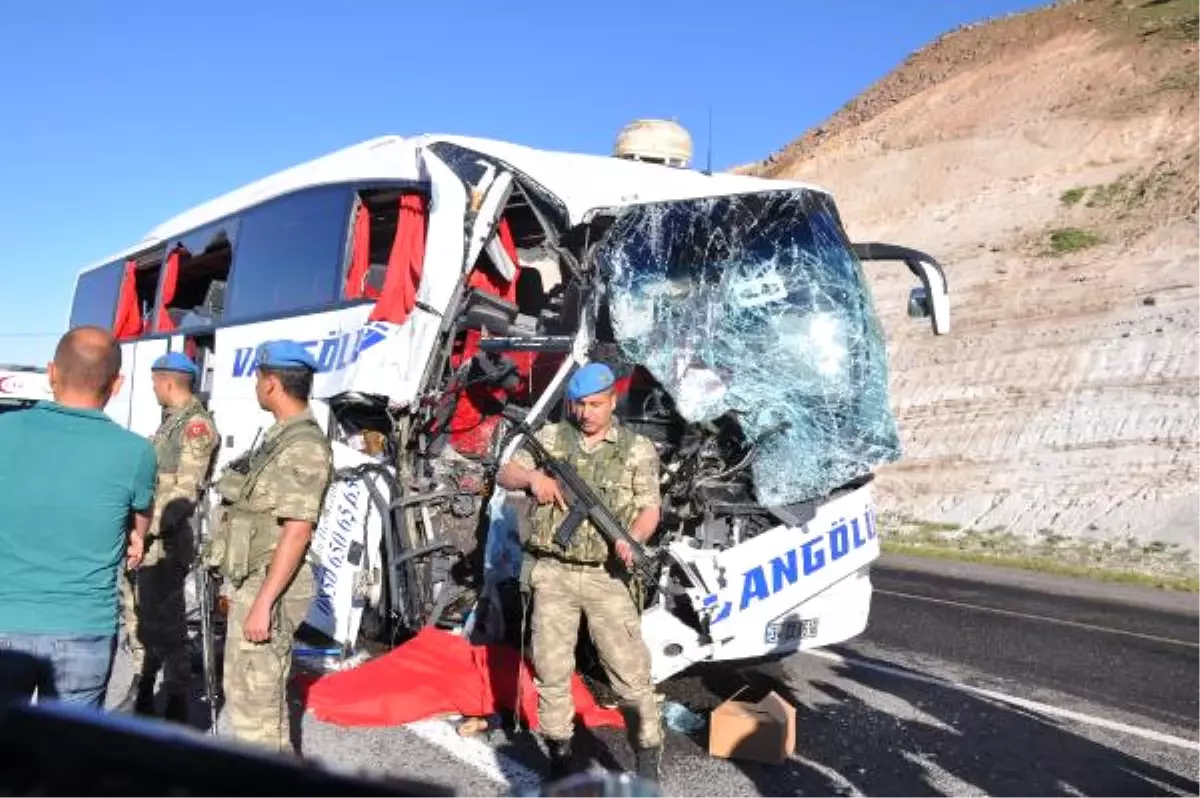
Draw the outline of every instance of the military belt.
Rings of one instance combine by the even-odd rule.
[[[588,563],[568,559],[551,552],[539,551],[530,552],[537,559],[545,559],[554,561],[556,564],[569,570],[582,572],[606,569],[606,563],[601,562],[599,563],[594,562]]]
[[[312,551],[311,547],[305,554],[301,561],[300,566],[304,566],[315,567],[320,565],[320,561]],[[274,558],[274,550],[272,550],[272,555],[264,565],[251,569],[247,575],[261,575],[265,577],[269,572],[271,564]]]

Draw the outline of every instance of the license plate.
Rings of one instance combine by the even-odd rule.
[[[765,643],[772,644],[785,643],[791,641],[809,639],[816,637],[818,632],[818,619],[791,619],[783,621],[767,624],[765,634]]]

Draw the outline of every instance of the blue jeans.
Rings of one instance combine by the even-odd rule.
[[[48,634],[0,633],[0,704],[16,701],[29,702],[36,690],[38,702],[53,700],[102,709],[112,668],[117,642],[116,635],[64,636]]]

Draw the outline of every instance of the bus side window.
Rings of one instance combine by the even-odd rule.
[[[356,194],[350,226],[346,275],[341,296],[347,300],[378,299],[383,289],[390,261],[397,242],[400,203],[403,195],[411,192],[390,188],[362,190]]]
[[[212,327],[221,322],[225,303],[224,298],[233,260],[233,247],[237,226],[236,221],[193,233],[174,243],[168,253],[163,271],[161,302],[156,321],[156,330],[163,332]]]
[[[324,309],[338,302],[353,191],[348,186],[323,186],[293,193],[268,202],[241,215],[235,261],[226,298],[226,320],[231,323]]]
[[[133,256],[118,265],[120,269],[120,278],[114,315],[106,324],[118,339],[124,341],[137,339],[151,332],[152,311],[155,306],[166,247],[159,246]]]
[[[69,322],[70,327],[88,325],[111,329],[116,315],[118,295],[120,290],[124,271],[124,262],[118,261],[95,268],[80,275],[76,283]]]

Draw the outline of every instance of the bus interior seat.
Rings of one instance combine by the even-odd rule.
[[[226,282],[221,280],[212,280],[207,287],[203,300],[200,304],[191,308],[168,308],[167,312],[175,329],[200,326],[210,326],[221,317],[223,311]]]
[[[226,281],[220,280],[213,280],[207,287],[201,307],[201,311],[207,311],[213,318],[219,318],[223,312],[226,286]]]
[[[518,271],[515,293],[516,303],[522,314],[536,318],[540,317],[547,304],[547,295],[544,289],[544,281],[539,270],[532,267],[520,267]]]
[[[371,289],[376,296],[382,293],[388,267],[388,263],[370,263],[365,279],[365,289]]]

